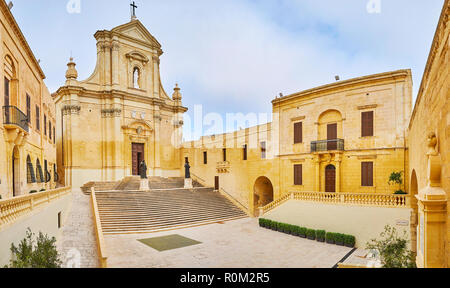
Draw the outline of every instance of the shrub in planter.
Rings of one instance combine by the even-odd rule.
[[[284,232],[284,224],[282,223],[277,223],[277,231],[282,232]]]
[[[299,236],[299,231],[300,227],[293,225],[292,229],[292,233],[290,233],[294,236]]]
[[[289,232],[289,224],[285,224],[284,222],[283,227],[283,233],[289,234],[290,230]]]
[[[45,192],[47,190],[45,189],[41,189],[40,192]]]
[[[406,193],[406,192],[402,190],[399,190],[397,191],[393,194],[398,195],[406,195],[409,193]]]
[[[307,229],[303,227],[299,227],[299,236],[302,238],[306,238],[306,235]]]
[[[344,244],[346,247],[353,248],[355,247],[356,241],[355,237],[351,235],[344,235]]]
[[[324,230],[317,230],[316,233],[316,240],[319,242],[325,242],[326,235],[326,231]]]
[[[339,233],[336,233],[335,236],[335,244],[341,246],[345,245],[344,244],[344,235]]]
[[[28,193],[30,194],[34,194],[38,192],[35,190],[33,190]]]
[[[260,227],[264,227],[264,220],[266,219],[260,218],[259,219],[259,225]]]
[[[335,244],[335,233],[329,232],[327,233],[326,234],[326,243],[331,244]]]
[[[278,223],[275,221],[271,221],[270,229],[274,231],[277,231]]]
[[[316,238],[316,231],[312,229],[307,229],[306,231],[306,235],[309,240],[315,240]]]
[[[265,222],[266,222],[264,227],[268,229],[271,229],[273,224],[272,225],[273,221],[266,219]]]
[[[288,232],[290,235],[294,235],[295,233],[295,225],[288,225]]]

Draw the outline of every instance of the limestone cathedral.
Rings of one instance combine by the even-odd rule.
[[[182,97],[177,84],[171,97],[165,92],[160,79],[160,57],[163,53],[160,44],[133,14],[131,21],[110,31],[104,30],[96,32],[94,36],[97,41],[97,61],[95,72],[87,79],[80,82],[73,58],[68,64],[65,86],[59,88],[53,96],[56,101],[58,125],[58,167],[62,182],[68,186],[79,187],[90,181],[118,181],[128,176],[139,175],[139,164],[143,159],[147,163],[150,176],[174,177],[180,176],[181,159],[180,150],[182,135],[183,115],[187,110],[182,104]]]

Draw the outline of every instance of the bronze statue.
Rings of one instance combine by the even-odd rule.
[[[143,160],[140,164],[139,168],[140,174],[141,179],[147,179],[147,166],[145,162],[145,160]]]
[[[190,173],[190,167],[188,158],[186,158],[185,162],[186,160],[186,162],[184,166],[185,168],[185,179],[189,179],[191,178]]]

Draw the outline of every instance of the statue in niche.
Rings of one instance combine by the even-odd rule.
[[[145,160],[143,160],[140,164],[139,168],[140,174],[141,179],[147,179],[147,166],[145,162]]]
[[[437,143],[438,143],[436,135],[434,132],[431,132],[428,134],[427,141],[428,150],[427,155],[430,156],[434,156],[438,155],[438,152],[436,150]]]
[[[140,73],[139,68],[135,67],[133,73],[133,87],[137,89],[140,89],[140,84],[139,86],[140,78]]]

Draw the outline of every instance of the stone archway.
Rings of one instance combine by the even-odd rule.
[[[410,191],[410,200],[412,212],[411,217],[410,223],[411,241],[411,250],[415,252],[417,252],[417,236],[418,230],[417,232],[418,224],[418,202],[416,197],[418,194],[418,186],[417,175],[415,170],[413,170],[411,174]]]
[[[16,145],[13,150],[12,157],[12,183],[13,197],[19,196],[21,194],[20,191],[20,154],[18,149]]]
[[[267,205],[274,201],[274,194],[273,187],[272,183],[269,178],[262,176],[256,180],[256,181],[254,185],[254,193],[253,197],[254,207],[254,214],[255,216],[259,216],[259,208]]]

